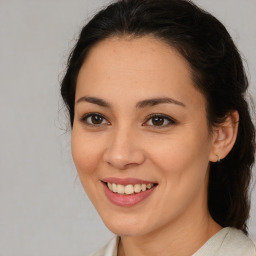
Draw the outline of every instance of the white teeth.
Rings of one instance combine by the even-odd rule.
[[[128,185],[126,186],[125,187],[125,194],[133,194],[134,193],[134,189],[133,185]]]
[[[141,190],[141,185],[140,184],[136,184],[135,186],[134,184],[134,192],[139,193]]]
[[[107,183],[108,188],[112,191],[112,184],[111,183]],[[115,184],[114,183],[114,185],[115,185]]]
[[[111,191],[116,193],[117,191],[117,185],[116,184],[112,184],[112,191],[110,188]],[[108,184],[109,184],[109,183],[108,182]]]
[[[140,193],[142,191],[147,191],[145,190],[150,189],[154,186],[151,182],[151,184],[136,184],[134,185],[130,184],[125,186],[120,184],[110,183],[108,181],[107,185],[109,189],[110,190],[115,193],[122,194],[130,195],[136,193]]]
[[[147,184],[146,188],[149,189],[153,187],[153,184]]]
[[[120,194],[124,194],[125,190],[125,187],[122,185],[118,184],[117,187],[117,193]]]

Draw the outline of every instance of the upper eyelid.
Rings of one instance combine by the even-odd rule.
[[[142,126],[146,126],[144,124],[150,120],[152,118],[158,116],[162,117],[168,120],[174,124],[175,123],[177,123],[177,120],[173,118],[168,115],[161,113],[153,113],[149,115],[147,115],[142,124]],[[97,112],[90,112],[85,114],[80,117],[80,120],[83,121],[87,118],[94,115],[98,115],[102,117],[109,123],[111,123],[106,116],[102,114]],[[163,125],[162,127],[164,127]]]
[[[145,120],[147,121],[148,120],[154,117],[159,116],[160,116],[174,122],[177,122],[177,120],[173,118],[168,115],[160,113],[154,113],[156,114],[151,114],[148,116],[147,116]]]
[[[169,127],[177,124],[178,122],[173,118],[168,115],[164,114],[157,113],[159,114],[152,114],[148,116],[147,117],[143,123],[142,126],[147,127],[151,129],[162,129],[169,128]],[[169,123],[167,124],[162,125],[158,126],[150,124],[148,126],[147,123],[148,122],[154,117],[156,116],[159,116],[164,118],[168,120]]]
[[[81,119],[89,117],[94,115],[98,115],[103,117],[103,118],[107,120],[107,119],[103,114],[96,112],[91,112],[81,115]]]
[[[95,112],[89,112],[91,113],[87,113],[83,115],[80,117],[80,121],[83,121],[81,122],[86,121],[84,120],[94,115],[97,115],[102,117],[108,122],[106,123],[111,123],[109,121],[103,114]],[[90,125],[92,124],[87,124]]]

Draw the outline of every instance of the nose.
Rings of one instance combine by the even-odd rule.
[[[113,131],[110,137],[108,145],[104,153],[103,160],[109,165],[110,165],[116,169],[122,170],[142,164],[145,160],[145,155],[143,150],[140,146],[138,134],[134,133],[130,130],[126,129],[120,129],[117,131]]]

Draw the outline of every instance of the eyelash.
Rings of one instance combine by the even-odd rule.
[[[87,114],[81,117],[83,118],[79,119],[84,123],[89,126],[95,127],[99,127],[100,125],[104,125],[108,124],[106,125],[110,124],[107,120],[102,114],[96,113],[89,113]],[[89,123],[88,120],[88,118],[92,117],[96,117],[96,116],[101,118],[105,120],[107,122],[103,124],[102,123],[98,124]]]
[[[153,127],[159,129],[168,127],[177,123],[177,121],[170,117],[164,114],[158,113],[160,114],[152,114],[148,116],[147,115],[146,121],[143,122],[142,126],[146,126]],[[85,115],[84,115],[80,120],[84,123],[89,126],[96,127],[98,127],[102,125],[109,125],[110,123],[102,114],[96,113],[89,113]],[[159,118],[164,120],[165,123],[166,121],[169,123],[162,125],[159,126],[155,125],[147,125],[146,123],[153,119],[154,118]],[[99,117],[104,120],[105,120],[105,123],[96,124],[90,123],[88,122],[88,118],[90,118],[91,117]]]
[[[152,119],[156,117],[159,118],[163,119],[165,123],[166,120],[169,123],[159,126],[155,125],[147,125],[149,126],[151,126],[158,129],[164,128],[168,127],[177,123],[174,119],[164,114],[159,113],[155,114],[152,114],[147,117],[145,122],[141,125],[145,126],[148,126],[144,125],[151,120],[152,123]]]

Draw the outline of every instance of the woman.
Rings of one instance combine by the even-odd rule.
[[[255,132],[244,97],[248,85],[241,59],[233,42],[223,25],[212,16],[186,0],[121,0],[100,11],[82,30],[78,41],[70,56],[66,74],[63,78],[61,92],[65,103],[69,111],[72,130],[72,154],[82,185],[107,227],[117,236],[94,255],[116,255],[120,256],[141,255],[249,255],[256,255],[255,247],[247,236],[246,222],[249,212],[248,188],[251,177],[251,168],[254,161],[255,145]]]

